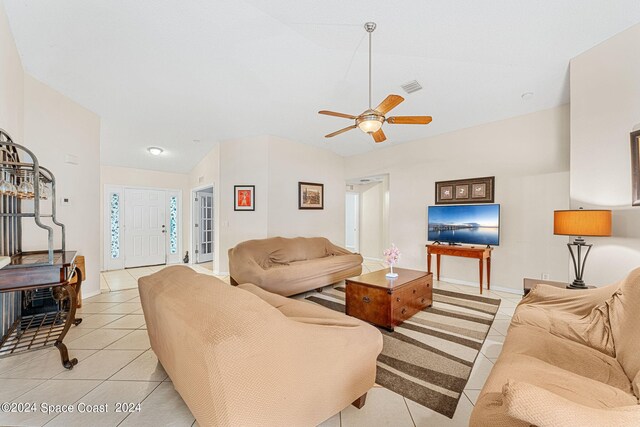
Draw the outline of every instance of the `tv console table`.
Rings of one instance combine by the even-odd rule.
[[[431,273],[431,256],[436,254],[436,279],[440,281],[440,265],[441,255],[479,259],[479,278],[480,292],[482,295],[483,289],[483,261],[486,260],[487,282],[487,289],[490,290],[490,277],[491,259],[492,247],[457,246],[441,244],[427,244],[427,267],[428,273]]]

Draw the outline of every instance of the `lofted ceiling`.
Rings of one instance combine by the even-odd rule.
[[[25,71],[101,116],[101,159],[104,164],[187,173],[219,141],[269,134],[325,148],[346,156],[568,103],[568,66],[571,58],[640,21],[639,0],[527,0],[495,1],[406,0],[398,3],[385,0],[266,0],[182,0],[3,0]],[[373,106],[392,92],[407,98],[392,114],[397,115],[433,115],[434,121],[429,126],[385,125],[387,141],[377,146],[369,136],[355,130],[328,140],[322,136],[352,123],[348,120],[317,115],[321,108],[357,115],[367,108],[367,47],[363,23],[374,20],[379,26],[373,35]],[[407,96],[399,85],[415,79],[424,89]],[[160,157],[149,156],[145,148],[158,145],[167,151]],[[527,101],[520,96],[527,92],[535,94]]]

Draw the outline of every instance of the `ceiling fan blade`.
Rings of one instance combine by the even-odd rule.
[[[391,110],[404,101],[404,98],[398,95],[391,94],[380,103],[375,109],[380,114],[384,115]]]
[[[339,130],[329,134],[325,135],[325,138],[330,138],[340,134],[348,131],[357,127],[356,125],[352,125]]]
[[[378,143],[382,142],[386,140],[386,136],[381,128],[379,130],[372,134],[372,136],[375,142]]]
[[[393,117],[390,117],[385,120],[391,124],[421,124],[425,125],[430,123],[432,120],[432,116],[397,116]]]
[[[318,112],[320,114],[338,117],[350,119],[354,119],[357,117],[352,115],[342,113],[334,112],[332,111],[322,110]]]

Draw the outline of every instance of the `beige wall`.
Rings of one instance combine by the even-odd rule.
[[[229,271],[228,264],[228,249],[245,240],[266,238],[268,227],[268,152],[269,136],[263,136],[229,141],[220,144],[220,188],[219,231],[216,235],[219,240],[219,248],[217,260],[215,267],[218,272],[224,273]],[[234,185],[255,185],[255,211],[234,211]]]
[[[630,132],[640,128],[640,25],[636,25],[571,60],[570,72],[571,90],[571,173],[570,192],[572,209],[577,207],[608,209],[613,209],[613,236],[609,238],[587,238],[594,245],[585,270],[585,280],[589,283],[600,285],[617,281],[633,268],[640,266],[640,207],[631,207]]]
[[[120,186],[139,187],[180,190],[182,193],[182,251],[180,254],[180,259],[188,248],[189,242],[189,233],[190,227],[189,216],[190,210],[188,184],[189,177],[187,174],[173,173],[103,165],[100,168],[100,253],[101,269],[104,269],[104,232],[105,228],[104,221],[105,202],[104,197],[104,192],[105,186],[111,185]]]
[[[210,184],[214,184],[215,230],[216,250],[214,256],[214,269],[221,274],[228,272],[228,249],[245,240],[265,238],[271,236],[324,236],[339,244],[344,243],[344,185],[343,158],[329,151],[271,136],[261,136],[221,142],[214,147],[211,151],[189,174],[188,185],[190,189]],[[298,210],[297,187],[299,181],[319,182],[325,184],[325,209],[317,211]],[[234,185],[255,185],[256,196],[255,211],[234,211]]]
[[[9,26],[3,3],[0,1],[0,129],[3,129],[11,135],[15,142],[20,143],[23,141],[23,70],[18,52],[12,35]]]
[[[57,205],[59,218],[66,226],[67,249],[76,250],[86,258],[86,281],[83,285],[83,295],[89,296],[100,292],[99,277],[100,265],[99,218],[95,211],[100,208],[100,118],[94,113],[86,109],[25,73],[24,80],[24,144],[35,153],[41,164],[51,170],[56,175],[58,196]],[[46,234],[25,219],[23,223],[23,246],[25,250],[46,249]],[[64,162],[67,154],[77,156],[78,164],[71,164]],[[70,199],[70,205],[64,205],[59,202],[62,197]]]
[[[345,196],[344,159],[331,151],[271,136],[269,142],[268,189],[268,236],[294,237],[299,236],[307,237],[320,236],[325,237],[339,245],[344,245]],[[324,183],[324,210],[298,210],[298,182]]]
[[[522,289],[522,277],[540,278],[543,273],[548,273],[553,280],[568,280],[566,239],[553,235],[552,219],[554,209],[568,208],[569,124],[569,109],[567,105],[560,107],[403,144],[347,158],[345,162],[346,179],[389,173],[389,240],[398,246],[402,254],[399,266],[426,269],[425,247],[426,239],[427,206],[435,204],[434,181],[487,176],[496,176],[496,203],[501,203],[501,244],[493,252],[492,283],[497,287],[517,290]],[[442,257],[442,277],[461,283],[477,283],[477,263],[470,260]]]

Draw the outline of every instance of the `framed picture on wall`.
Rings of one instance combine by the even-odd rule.
[[[435,195],[436,197],[435,204],[454,204],[477,203],[494,203],[494,189],[495,177],[485,177],[436,182]]]
[[[299,209],[324,209],[324,185],[319,183],[299,182],[298,185],[298,193]]]
[[[255,185],[234,185],[234,211],[255,211]]]
[[[631,155],[632,189],[632,206],[640,206],[640,130],[631,133]]]

